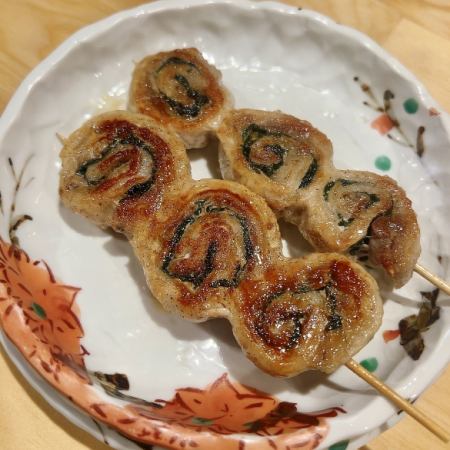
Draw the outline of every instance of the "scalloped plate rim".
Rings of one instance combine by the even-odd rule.
[[[245,0],[161,0],[142,5],[116,13],[80,29],[65,40],[33,69],[20,84],[5,108],[0,125],[0,144],[3,143],[5,135],[16,119],[26,101],[28,94],[36,85],[55,66],[63,61],[74,48],[96,38],[111,27],[124,20],[161,11],[187,9],[192,7],[219,4],[226,4],[243,9],[266,9],[286,14],[303,14],[327,27],[335,28],[338,32],[363,42],[364,46],[382,60],[395,72],[414,87],[423,103],[428,107],[433,106],[441,111],[439,119],[443,126],[450,142],[450,116],[428,92],[424,85],[408,69],[365,34],[346,26],[338,24],[331,19],[321,14],[305,9],[299,11],[296,7],[271,1],[253,2]],[[8,346],[13,345],[2,331],[0,335],[0,341],[8,355],[35,390],[39,392],[51,406],[68,418],[72,422],[76,421],[78,426],[92,433],[92,430],[88,429],[79,421],[70,414],[70,409],[45,395],[45,388],[39,386],[41,379],[27,363],[22,356],[12,354]],[[396,409],[384,398],[378,397],[376,401],[376,406],[383,409],[384,413],[383,417],[370,427],[364,427],[365,431],[369,432],[375,428],[386,423]],[[450,360],[450,356],[442,359],[439,370],[426,382],[414,381],[414,391],[421,393],[438,378]],[[409,381],[407,389],[402,390],[403,396],[413,389],[413,385],[407,377],[404,382]],[[25,376],[23,372],[32,372],[31,377]],[[354,437],[361,436],[361,433],[354,433]],[[446,336],[450,333],[447,329]]]

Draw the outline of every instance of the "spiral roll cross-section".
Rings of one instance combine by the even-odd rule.
[[[352,255],[358,256],[361,261],[368,261],[384,270],[398,288],[408,281],[420,253],[420,235],[416,216],[404,191],[392,179],[367,172],[345,170],[337,171],[331,174],[321,190],[317,190],[312,194],[304,211],[298,215],[296,222],[305,237],[320,251],[347,251]]]
[[[359,266],[350,262],[345,256],[337,254],[313,254],[305,258],[280,261],[265,272],[263,279],[246,281],[242,286],[242,299],[235,307],[235,312],[232,316],[233,329],[237,339],[249,358],[266,371],[276,376],[291,376],[309,369],[318,369],[328,373],[333,371],[367,343],[381,324],[382,310],[374,280]]]
[[[277,214],[296,202],[300,192],[305,195],[316,187],[327,170],[332,151],[331,143],[324,134],[317,130],[309,123],[284,114],[280,112],[267,113],[263,111],[245,109],[231,111],[225,118],[218,131],[218,136],[221,142],[219,158],[222,173],[225,178],[237,181],[245,185],[255,192],[263,196]]]
[[[273,257],[279,253],[280,235],[272,213],[263,199],[255,195],[246,188],[235,183],[218,180],[205,180],[194,182],[186,189],[167,199],[163,214],[160,218],[160,230],[149,229],[136,234],[131,241],[142,264],[153,295],[169,310],[175,310],[183,316],[193,320],[203,320],[209,317],[228,315],[227,309],[232,298],[239,298],[239,287],[244,279],[260,277]]]
[[[163,52],[149,56],[140,61],[134,70],[130,93],[130,110],[150,116],[165,126],[170,126],[179,134],[188,148],[202,147],[206,144],[209,134],[217,128],[225,111],[231,108],[231,96],[221,83],[221,73],[213,66],[207,63],[198,50],[193,48],[189,48]]]
[[[238,181],[263,196],[278,215],[298,226],[299,230],[316,250],[324,252],[332,251],[349,253],[382,269],[397,287],[404,285],[410,278],[420,253],[420,234],[416,216],[404,191],[391,178],[368,172],[338,170],[333,166],[331,142],[324,135],[307,122],[282,113],[243,109],[232,111],[226,115],[217,135],[221,141],[220,164],[224,178]]]
[[[110,226],[117,230],[126,232],[137,223],[139,218],[143,220],[152,217],[161,204],[163,197],[186,179],[190,179],[190,168],[183,144],[176,135],[159,127],[154,121],[147,117],[122,111],[104,113],[88,121],[67,139],[61,152],[62,167],[60,177],[60,195],[65,205],[103,227]]]

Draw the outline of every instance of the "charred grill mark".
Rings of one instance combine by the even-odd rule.
[[[197,272],[186,274],[173,272],[169,267],[176,255],[177,246],[182,239],[189,226],[193,225],[199,218],[205,214],[220,213],[226,213],[238,221],[242,232],[242,236],[244,244],[244,264],[237,264],[230,280],[225,278],[212,281],[208,286],[212,288],[223,287],[237,287],[240,282],[249,262],[254,256],[254,246],[251,239],[249,226],[247,221],[244,217],[227,207],[214,205],[205,199],[200,199],[195,202],[196,207],[192,214],[184,218],[176,228],[174,234],[169,242],[169,249],[163,258],[162,271],[172,278],[177,278],[184,282],[190,282],[196,290],[214,270],[214,262],[218,249],[219,243],[216,239],[209,243],[203,263],[203,265]]]
[[[154,159],[154,149],[137,136],[129,129],[127,135],[114,138],[102,151],[99,157],[90,159],[81,164],[76,173],[84,178],[89,186],[101,188],[103,184],[114,169],[116,169],[123,165],[133,162],[139,164],[139,160],[135,161],[132,160],[133,155],[128,152],[119,150],[115,155],[112,155],[113,151],[121,147],[132,146],[133,149],[138,149],[148,154],[152,161],[152,167],[150,175],[146,181],[137,184],[128,189],[121,200],[121,202],[129,198],[135,198],[141,196],[151,188],[155,181],[156,175],[156,165]],[[104,173],[98,178],[94,178],[89,175],[89,168],[99,166],[99,170]],[[134,173],[138,168],[132,167]],[[110,162],[106,159],[110,157]],[[106,167],[101,168],[102,164]]]
[[[288,310],[284,308],[276,310],[276,303],[278,299],[289,291],[283,290],[269,295],[265,300],[263,306],[255,318],[255,329],[257,333],[262,339],[268,345],[279,350],[285,351],[290,350],[296,346],[302,334],[302,322],[305,316],[304,312],[297,310]],[[291,321],[292,325],[291,329],[287,332],[283,330],[278,335],[274,334],[270,328],[271,326],[276,327],[278,332],[284,323]]]
[[[198,116],[204,106],[210,102],[209,97],[195,89],[193,89],[188,79],[184,75],[176,74],[174,78],[187,95],[187,97],[193,101],[191,104],[185,104],[169,96],[160,89],[159,94],[162,100],[174,111],[180,116],[190,119]],[[155,71],[158,76],[164,68],[170,65],[183,65],[188,66],[190,70],[194,70],[200,73],[198,67],[190,61],[175,56],[169,58]]]

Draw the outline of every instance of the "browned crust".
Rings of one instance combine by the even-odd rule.
[[[420,254],[420,231],[411,201],[407,197],[405,191],[390,177],[362,171],[335,171],[331,179],[342,179],[359,180],[372,183],[383,196],[377,208],[363,215],[345,229],[339,229],[330,214],[320,215],[320,206],[323,202],[323,189],[317,190],[314,196],[306,206],[305,211],[300,211],[296,217],[287,217],[297,224],[304,237],[317,249],[321,251],[334,251],[345,252],[367,235],[371,237],[368,242],[368,259],[372,264],[381,269],[392,281],[395,287],[401,287],[411,278],[415,265]]]
[[[193,142],[193,147],[197,147],[198,138],[204,144],[201,134],[208,133],[217,127],[225,110],[229,109],[231,102],[231,96],[220,82],[221,76],[220,72],[206,61],[198,50],[194,48],[185,48],[151,55],[146,57],[137,64],[133,73],[129,97],[129,106],[131,110],[150,116],[165,126],[170,126],[180,134],[189,148],[189,142]],[[171,109],[159,93],[154,89],[149,81],[151,74],[171,57],[177,57],[192,63],[198,68],[202,79],[206,84],[201,93],[207,96],[209,100],[197,117],[184,118],[171,113]]]
[[[309,123],[281,113],[252,110],[235,110],[228,113],[218,132],[221,143],[220,154],[220,162],[222,173],[225,178],[238,181],[264,197],[276,214],[299,227],[300,232],[318,251],[327,252],[331,251],[346,252],[366,235],[371,236],[368,257],[371,262],[385,271],[396,287],[401,287],[409,280],[420,253],[420,234],[416,215],[404,191],[391,178],[368,172],[334,169],[332,162],[332,150],[330,141]],[[251,122],[284,133],[299,137],[307,135],[307,141],[319,161],[319,166],[314,181],[305,189],[291,189],[283,179],[277,181],[254,169],[245,158],[242,149],[242,132]],[[324,193],[328,184],[343,179],[347,179],[372,185],[377,201],[369,208],[355,206],[356,219],[349,223],[341,220],[333,209],[333,205],[324,201]]]
[[[160,205],[162,196],[167,191],[189,178],[189,163],[182,144],[176,135],[162,128],[148,117],[123,111],[114,111],[99,115],[88,121],[79,129],[70,135],[65,142],[60,155],[62,163],[59,192],[63,203],[68,207],[103,227],[110,226],[122,232],[139,219],[147,220]],[[126,197],[125,192],[146,179],[139,175],[140,159],[139,148],[127,144],[124,149],[100,163],[104,166],[114,158],[122,158],[129,168],[126,172],[114,177],[110,177],[96,185],[88,185],[84,177],[79,174],[80,167],[88,161],[99,157],[104,149],[116,139],[134,136],[151,148],[154,168],[157,174],[150,188],[140,196]]]
[[[219,159],[223,178],[237,181],[245,185],[253,191],[263,196],[277,215],[281,214],[283,210],[297,204],[299,200],[299,195],[306,197],[310,190],[314,189],[328,169],[328,163],[332,155],[332,146],[327,137],[308,122],[278,111],[269,112],[251,109],[242,109],[238,110],[231,110],[225,117],[217,133],[220,142]],[[299,141],[299,150],[312,155],[317,159],[319,168],[312,183],[300,193],[265,175],[252,170],[242,151],[242,131],[253,122],[272,131],[283,133]]]
[[[250,359],[266,371],[275,376],[293,376],[307,369],[318,369],[325,372],[331,372],[348,360],[368,342],[381,324],[382,312],[382,305],[377,295],[375,282],[362,268],[349,262],[344,256],[335,254],[313,254],[302,259],[290,260],[283,264],[274,266],[266,272],[264,280],[248,281],[242,286],[243,298],[236,308],[238,312],[233,315],[234,333]],[[292,294],[305,286],[311,290],[323,290],[330,287],[337,291],[335,310],[338,314],[341,326],[335,329],[328,329],[330,313],[326,306],[321,306],[306,299],[302,300],[302,294]],[[293,340],[293,330],[288,328],[284,334],[280,332],[286,324],[293,324],[297,320],[302,321]],[[275,335],[270,329],[275,325]],[[290,301],[289,295],[297,295]]]
[[[417,221],[416,215],[412,207],[412,203],[407,197],[405,191],[390,178],[383,177],[386,188],[391,191],[393,202],[393,207],[389,215],[380,215],[373,221],[369,229],[369,233],[371,237],[369,245],[369,257],[372,263],[383,268],[387,275],[392,278],[395,287],[399,288],[408,282],[411,277],[416,263],[420,255],[420,230]]]
[[[227,317],[230,301],[239,295],[238,283],[234,286],[212,286],[216,280],[215,271],[225,271],[229,274],[235,270],[227,266],[231,263],[236,246],[245,246],[239,219],[244,218],[248,231],[252,253],[240,278],[258,277],[272,260],[281,256],[280,236],[275,217],[263,200],[240,184],[219,180],[205,180],[191,184],[189,188],[168,198],[163,206],[164,212],[159,218],[160,227],[143,229],[134,235],[131,242],[138,257],[143,265],[148,283],[153,293],[166,309],[174,311],[191,320],[204,320],[210,317]],[[164,269],[164,261],[172,248],[178,253],[184,248],[194,255],[188,259],[179,259],[176,268],[178,274],[201,273],[205,260],[208,247],[214,241],[216,245],[216,256],[213,261],[213,269],[196,287],[191,283],[169,275]],[[193,217],[194,211],[199,209],[199,202],[204,202],[205,206],[200,210],[208,219],[200,225],[199,233],[190,238],[188,232],[174,248],[174,237],[180,229],[180,225]],[[206,207],[225,211],[207,213]],[[234,229],[226,225],[229,220],[233,221]],[[197,259],[196,250],[203,256],[202,260]],[[240,248],[243,254],[246,248]]]

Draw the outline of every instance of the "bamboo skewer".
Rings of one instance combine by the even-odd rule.
[[[414,270],[417,273],[433,284],[448,295],[450,295],[450,285],[443,280],[437,276],[430,272],[422,266],[418,264],[416,264]]]
[[[353,358],[345,364],[350,370],[369,384],[385,397],[417,421],[445,443],[450,442],[450,435],[439,425],[408,401],[403,398],[392,389],[358,363]],[[450,286],[449,284],[420,265],[416,264],[413,270],[448,295],[450,295]]]
[[[375,376],[368,371],[353,359],[346,363],[346,365],[349,369],[373,387],[384,396],[390,400],[398,407],[399,407],[425,427],[442,441],[446,443],[450,442],[450,436],[444,429],[430,418],[426,416],[423,412],[399,395],[392,389]]]

